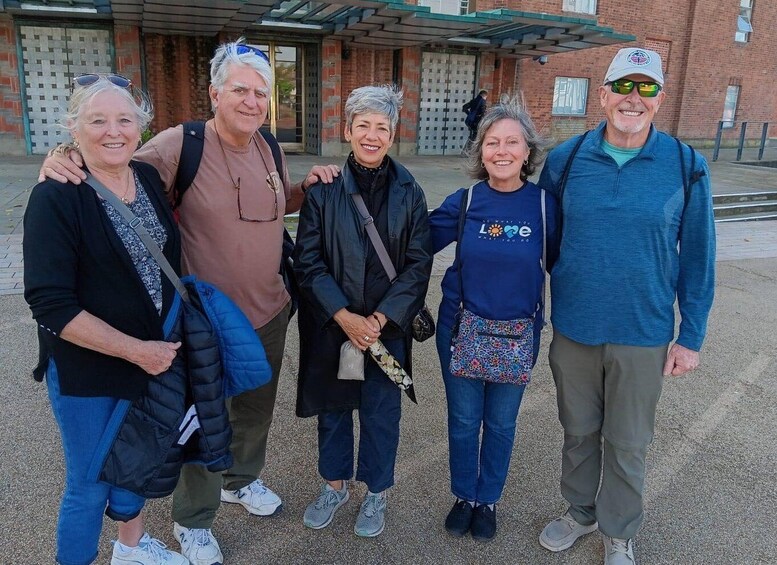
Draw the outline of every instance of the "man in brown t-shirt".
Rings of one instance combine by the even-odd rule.
[[[223,556],[210,528],[220,501],[242,504],[252,515],[273,515],[281,506],[281,499],[257,477],[264,466],[268,432],[272,419],[290,309],[290,299],[278,270],[281,259],[284,214],[299,210],[306,188],[317,181],[330,182],[340,171],[335,165],[314,166],[302,182],[291,186],[283,156],[283,171],[276,171],[271,149],[257,130],[266,120],[274,72],[265,54],[241,41],[220,45],[211,61],[209,93],[215,117],[206,123],[203,153],[199,168],[179,207],[183,270],[217,285],[245,312],[263,343],[273,374],[271,383],[228,400],[233,436],[231,448],[235,464],[223,474],[209,472],[201,465],[185,465],[173,498],[174,531],[185,557],[194,565],[211,565],[223,562]],[[135,158],[155,166],[171,199],[183,141],[182,125],[160,132],[135,153]],[[72,160],[56,152],[43,163],[41,176],[77,183],[84,178],[79,155],[71,152]]]

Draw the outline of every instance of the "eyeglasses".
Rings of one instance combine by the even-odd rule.
[[[620,79],[611,82],[610,84],[612,92],[623,95],[629,95],[636,86],[639,97],[649,98],[657,96],[662,88],[657,82],[637,82],[625,79]]]
[[[80,87],[87,87],[97,82],[102,78],[121,88],[129,89],[132,85],[131,80],[123,76],[115,74],[105,74],[90,73],[86,74],[77,75],[73,80],[74,84]]]
[[[240,177],[234,185],[237,195],[237,204],[240,221],[257,223],[268,222],[273,222],[277,220],[279,216],[278,215],[278,195],[282,184],[278,175],[277,172],[273,171],[267,176],[266,183],[267,187],[274,193],[274,212],[272,218],[264,219],[253,219],[245,217],[243,213],[240,197]]]
[[[264,60],[269,63],[270,62],[268,56],[264,52],[257,48],[249,45],[243,44],[239,44],[235,46],[235,51],[237,55],[242,55],[248,53],[252,53],[258,56]]]

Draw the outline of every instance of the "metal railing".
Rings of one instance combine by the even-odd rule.
[[[735,123],[731,121],[721,120],[718,124],[712,160],[717,161],[719,154],[722,138],[723,130],[733,128]],[[758,160],[762,160],[766,145],[768,130],[771,122],[752,122],[754,125],[762,124],[758,155]],[[745,142],[747,129],[750,122],[745,121],[741,123],[737,147],[736,162],[741,160]]]

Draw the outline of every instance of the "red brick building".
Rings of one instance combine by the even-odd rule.
[[[42,153],[67,134],[55,123],[65,106],[72,77],[82,72],[120,72],[150,92],[155,105],[154,132],[189,119],[209,117],[208,62],[217,43],[243,35],[268,53],[276,70],[276,85],[268,126],[288,149],[331,156],[343,154],[343,105],[348,93],[357,86],[393,82],[400,84],[406,96],[395,149],[401,154],[457,154],[466,138],[461,105],[481,88],[489,89],[491,102],[501,94],[523,91],[536,122],[561,139],[595,125],[601,118],[597,90],[612,55],[623,45],[643,45],[661,53],[665,64],[667,100],[656,118],[658,126],[687,140],[712,140],[725,115],[724,139],[735,138],[741,121],[750,121],[748,137],[759,137],[761,122],[777,121],[777,91],[761,87],[777,75],[773,44],[777,28],[777,5],[763,0],[659,0],[638,7],[626,0],[404,0],[359,0],[348,4],[263,0],[223,3],[176,0],[0,0],[0,154]]]

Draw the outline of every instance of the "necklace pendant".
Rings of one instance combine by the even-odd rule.
[[[129,201],[126,197],[122,197],[121,200],[124,205],[129,205],[130,202]]]

